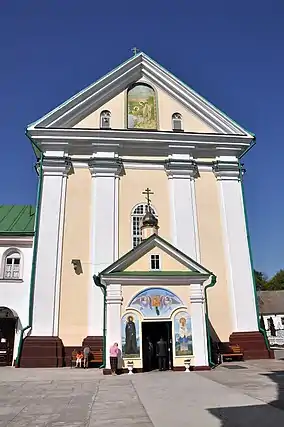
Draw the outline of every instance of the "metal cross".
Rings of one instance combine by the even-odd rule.
[[[141,193],[144,195],[146,195],[146,198],[148,206],[150,206],[151,201],[150,198],[150,194],[154,194],[154,192],[152,192],[148,187],[146,190]]]
[[[137,55],[138,51],[139,53],[139,49],[135,47],[130,50],[132,51],[134,56]]]

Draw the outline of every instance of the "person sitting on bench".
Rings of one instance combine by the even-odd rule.
[[[83,355],[81,351],[78,351],[76,355],[76,365],[77,369],[79,367],[81,368],[82,367],[82,363]]]

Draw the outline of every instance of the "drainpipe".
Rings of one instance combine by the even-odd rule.
[[[37,253],[39,232],[40,208],[41,204],[42,190],[42,180],[43,176],[42,169],[43,158],[43,154],[39,147],[32,141],[30,137],[26,134],[32,143],[41,153],[39,161],[39,179],[37,191],[36,209],[35,216],[34,240],[33,251],[32,265],[31,272],[30,284],[29,307],[29,312],[28,325],[24,327],[21,331],[17,355],[15,362],[15,367],[19,367],[22,350],[24,335],[25,331],[32,328],[33,315],[34,301],[35,279],[36,273]]]
[[[256,310],[258,326],[259,331],[260,331],[264,338],[266,346],[268,351],[270,351],[270,347],[266,332],[261,326],[260,321],[260,316],[258,304],[257,293],[255,279],[253,264],[251,244],[248,226],[247,210],[246,209],[244,193],[243,179],[242,170],[242,166],[240,162],[240,160],[247,151],[254,146],[256,142],[254,140],[253,142],[249,148],[240,156],[238,160],[240,179],[242,196],[243,200],[243,207],[245,220],[247,240],[248,241],[249,255],[250,265],[251,269],[251,273],[253,284],[254,296],[255,300]]]
[[[207,285],[204,287],[205,307],[205,321],[207,338],[208,358],[210,367],[214,368],[216,366],[212,359],[211,345],[210,338],[209,318],[208,317],[208,308],[207,293],[207,289],[213,287],[216,283],[217,278],[212,272],[211,275],[211,282]]]
[[[100,287],[103,293],[104,299],[103,322],[103,364],[98,368],[105,368],[106,366],[106,285],[102,284],[101,281],[100,274],[96,275],[93,275],[93,280],[96,286]]]

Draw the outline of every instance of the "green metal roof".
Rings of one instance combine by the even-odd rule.
[[[35,207],[30,205],[0,205],[0,235],[33,235],[34,231],[35,211]]]

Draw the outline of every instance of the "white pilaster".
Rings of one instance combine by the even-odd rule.
[[[203,285],[199,284],[191,284],[190,287],[191,314],[192,326],[192,340],[193,344],[194,366],[209,366],[208,358],[208,354],[207,337],[205,319],[205,307],[204,303],[205,301],[204,294]]]
[[[53,336],[58,334],[59,299],[60,289],[60,278],[62,247],[64,216],[67,172],[68,173],[71,164],[65,158],[45,157],[43,163],[43,176],[38,245],[35,283],[34,306],[32,333],[35,336]]]
[[[106,299],[107,309],[106,334],[106,368],[110,368],[109,350],[112,345],[117,342],[120,350],[122,348],[121,327],[121,315],[122,295],[121,284],[111,284],[107,286],[107,295]]]
[[[198,171],[196,163],[192,160],[186,160],[173,157],[168,162],[166,166],[166,172],[169,179],[169,183],[171,210],[172,234],[172,244],[180,250],[198,262],[200,261],[199,241],[196,206],[195,187],[195,179],[198,175]]]
[[[92,177],[92,210],[91,221],[90,248],[92,271],[92,276],[99,273],[116,260],[118,256],[118,204],[119,178],[123,171],[123,164],[118,158],[114,157],[95,157],[89,162],[89,166]],[[91,276],[90,285],[88,315],[88,336],[101,336],[103,332],[103,296],[101,290],[95,286]]]
[[[258,331],[258,326],[254,290],[249,250],[241,184],[239,166],[237,162],[216,161],[213,170],[218,181],[221,213],[221,217],[223,228],[223,238],[226,258],[227,260],[227,280],[229,285],[233,327],[233,332]]]

